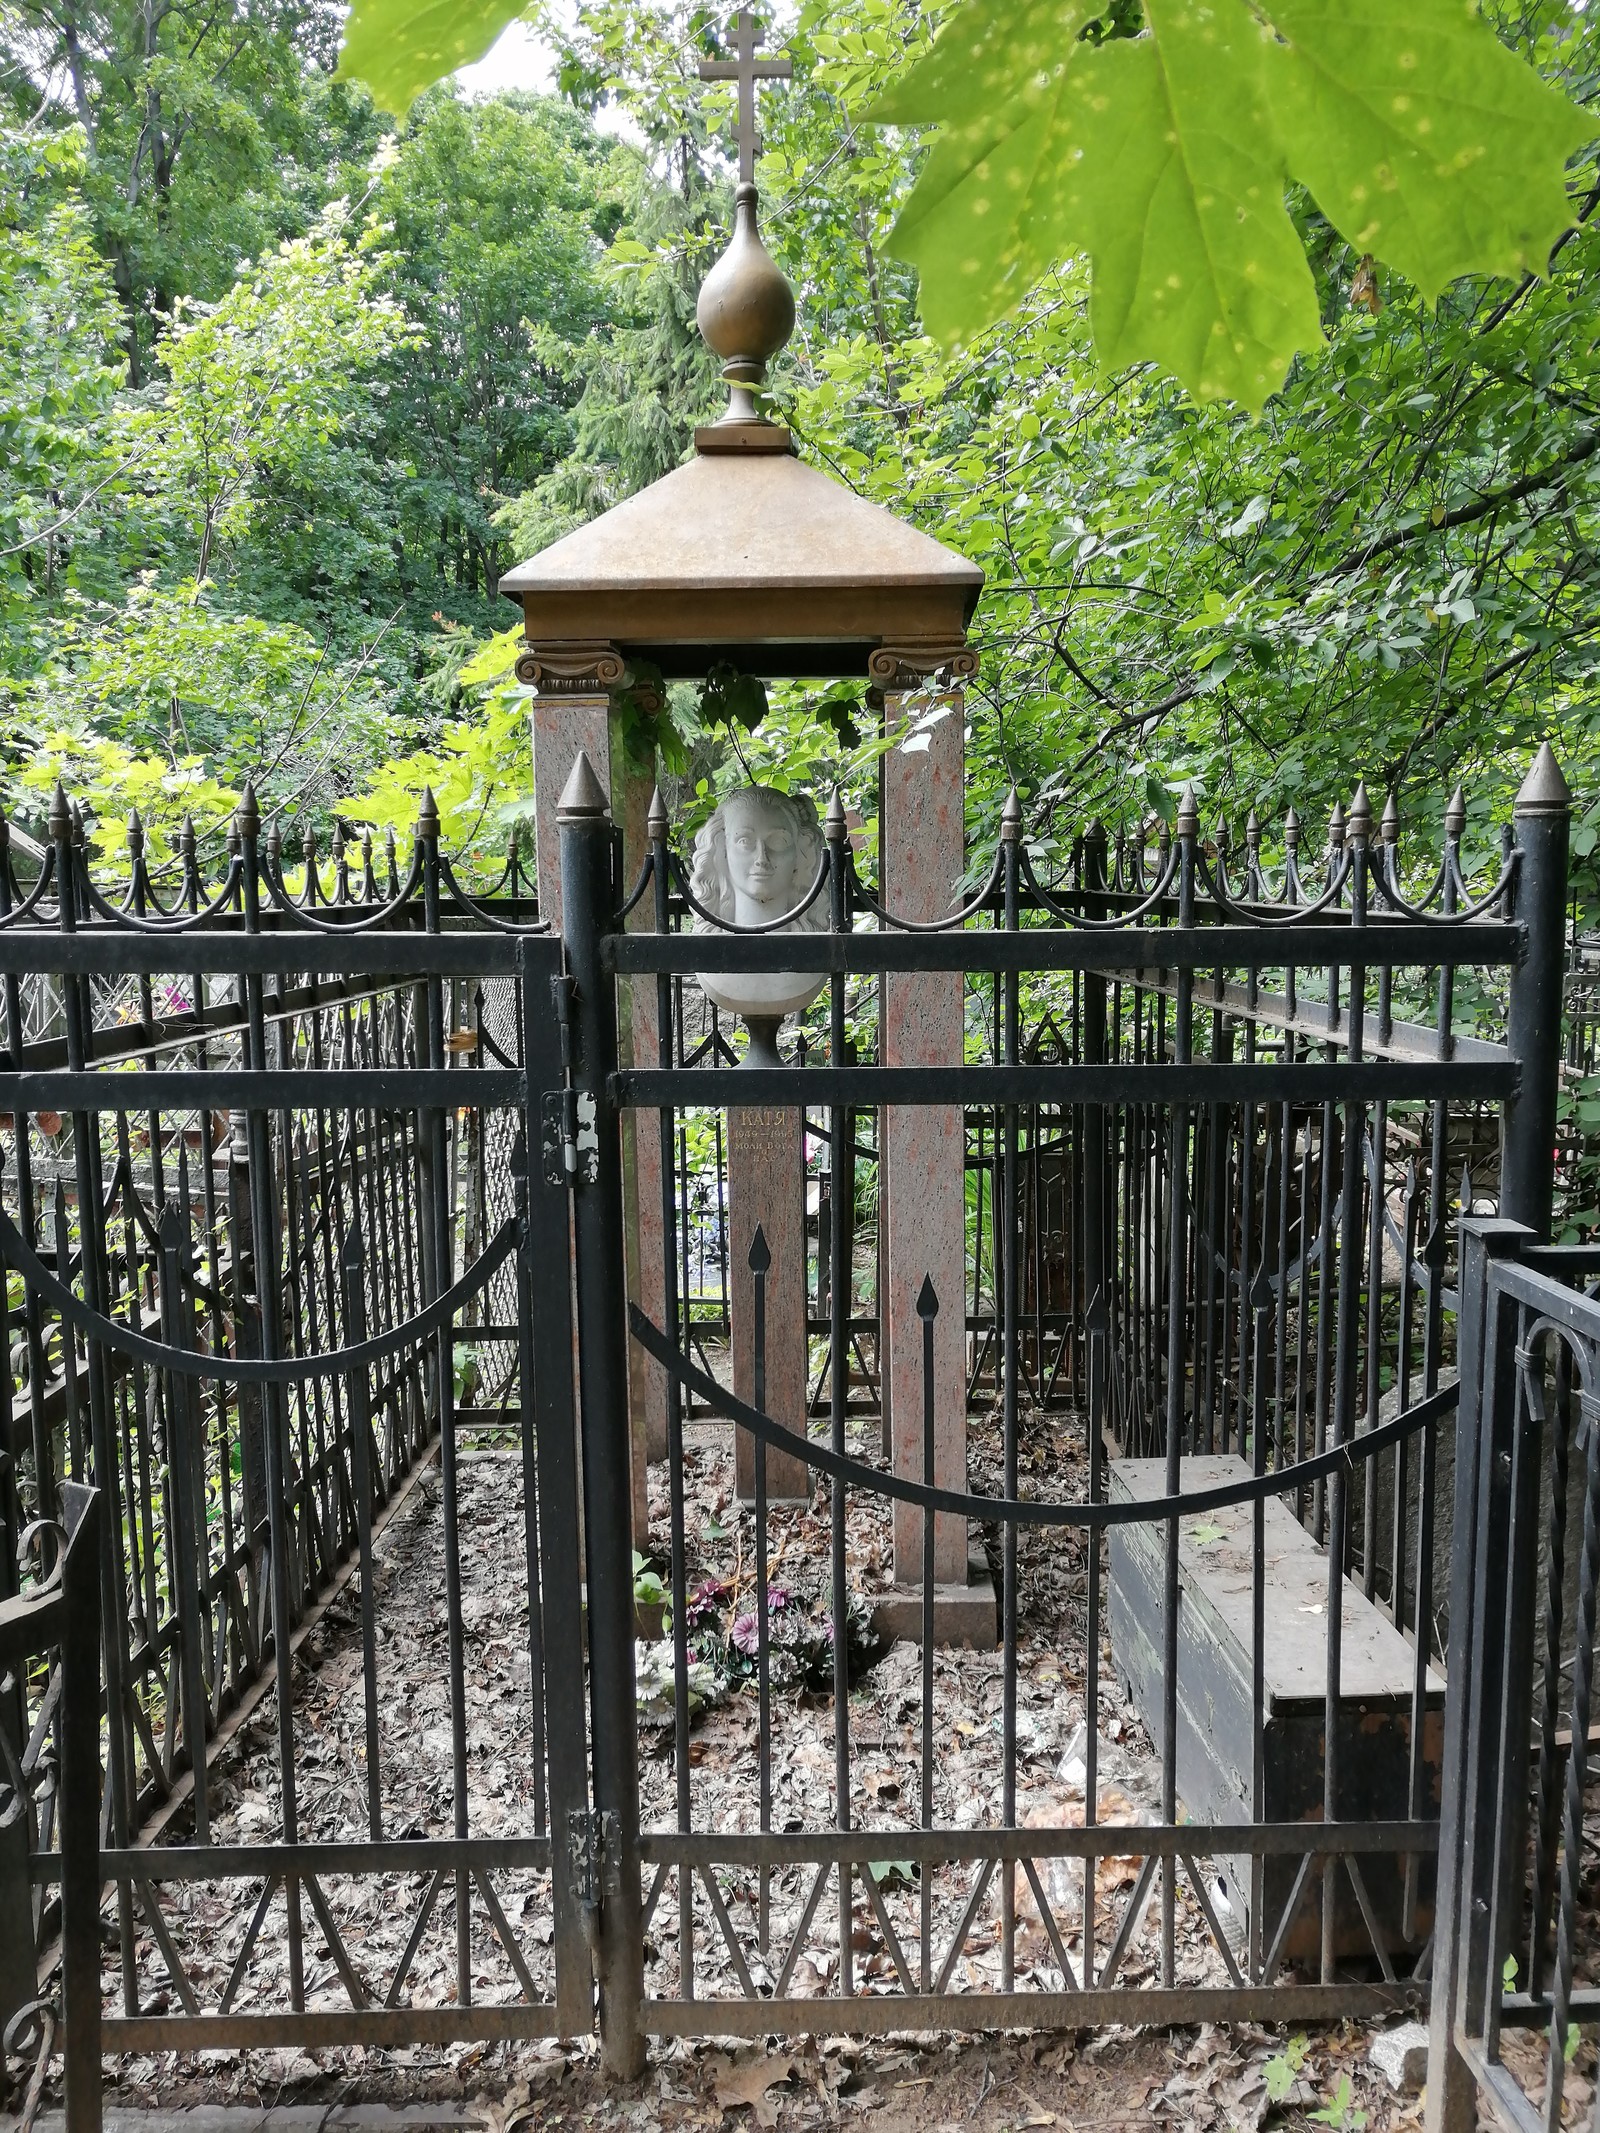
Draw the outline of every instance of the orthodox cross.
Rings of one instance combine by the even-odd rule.
[[[736,59],[729,61],[701,61],[698,76],[705,81],[732,80],[738,83],[739,183],[753,183],[756,146],[756,83],[760,80],[792,78],[792,63],[786,58],[762,62],[756,60],[757,47],[765,41],[765,31],[757,26],[750,8],[740,8],[734,24]]]

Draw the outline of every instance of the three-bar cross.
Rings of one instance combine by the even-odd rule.
[[[792,64],[787,58],[762,62],[756,59],[757,48],[764,40],[765,32],[757,25],[750,8],[741,8],[734,22],[736,59],[731,61],[702,61],[698,68],[700,78],[707,81],[730,80],[738,82],[739,182],[753,184],[756,147],[756,81],[792,78]]]

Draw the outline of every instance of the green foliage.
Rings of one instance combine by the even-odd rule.
[[[110,274],[96,251],[91,217],[71,187],[83,168],[83,142],[75,129],[51,136],[0,134],[0,520],[0,641],[27,629],[29,607],[57,592],[72,572],[73,542],[85,510],[119,469],[108,421],[121,366],[106,360],[119,320]],[[0,689],[6,668],[19,660],[20,645],[0,662]]]
[[[442,842],[452,857],[469,856],[482,846],[485,863],[504,850],[506,828],[521,815],[532,783],[531,732],[524,701],[514,690],[499,687],[467,716],[446,725],[436,742],[377,764],[363,791],[342,801],[339,812],[348,819],[408,838],[414,827],[423,790],[431,789],[439,810]]]
[[[644,1555],[635,1549],[632,1557],[634,1601],[636,1608],[656,1608],[664,1606],[668,1597],[667,1588],[658,1572]]]
[[[463,66],[482,58],[506,26],[523,11],[519,0],[356,0],[346,20],[338,70],[340,78],[361,80],[381,107],[403,118],[425,89]]]
[[[157,513],[175,516],[183,537],[183,559],[195,581],[208,578],[220,543],[236,543],[254,521],[263,469],[292,484],[341,431],[352,386],[416,336],[392,298],[379,290],[384,265],[373,229],[351,242],[341,202],[327,212],[312,236],[286,243],[238,281],[216,305],[182,304],[159,349],[164,380],[124,412],[119,431],[139,483]]]
[[[216,302],[233,282],[237,262],[271,250],[281,237],[302,232],[328,194],[323,175],[329,164],[368,153],[375,137],[367,98],[328,84],[340,12],[332,0],[259,0],[247,9],[217,9],[195,0],[53,0],[52,6],[0,10],[0,120],[23,130],[74,125],[82,145],[81,203],[110,269],[121,310],[120,333],[135,385],[142,383],[149,354],[180,296]]]
[[[737,726],[749,733],[760,726],[768,711],[768,692],[759,678],[743,672],[726,662],[716,662],[709,669],[700,699],[702,717],[705,721],[726,726]]]
[[[1096,0],[965,0],[930,51],[865,114],[879,123],[941,122],[941,134],[895,229],[894,246],[921,269],[924,316],[937,337],[956,344],[1012,311],[1056,264],[1081,253],[1093,262],[1091,314],[1097,351],[1108,370],[1150,359],[1181,380],[1198,400],[1234,399],[1256,413],[1283,381],[1294,355],[1321,342],[1316,286],[1285,190],[1297,181],[1347,242],[1405,272],[1428,298],[1459,274],[1539,271],[1570,217],[1562,165],[1595,129],[1571,101],[1513,57],[1464,0],[1417,0],[1400,12],[1378,0],[1275,0],[1257,14],[1242,0],[1144,0],[1144,34],[1097,41],[1083,37]]]
[[[216,277],[198,267],[234,233],[287,215],[284,197],[216,197],[217,227],[198,245],[202,201],[185,197],[197,248],[170,258],[192,282],[164,299],[159,332],[128,337],[115,245],[97,211],[96,140],[78,128],[0,131],[0,507],[0,692],[9,712],[0,753],[0,797],[36,826],[58,770],[85,799],[100,844],[119,845],[130,806],[147,816],[159,850],[191,804],[202,836],[216,832],[247,774],[267,809],[321,824],[358,796],[372,819],[409,828],[420,786],[436,772],[455,833],[504,845],[510,809],[526,802],[530,774],[520,714],[476,704],[461,674],[501,607],[494,589],[511,547],[494,514],[570,455],[583,347],[607,326],[610,296],[599,266],[640,164],[565,106],[532,97],[472,106],[447,93],[428,98],[404,137],[381,148],[328,114],[350,91],[330,91],[316,70],[324,48],[289,44],[274,125],[299,93],[299,137],[318,132],[322,183],[293,205],[302,224]]]
[[[371,204],[386,230],[386,288],[415,328],[400,359],[388,367],[380,414],[385,505],[401,547],[400,591],[434,606],[444,580],[451,616],[480,629],[500,571],[524,549],[496,523],[497,513],[567,460],[575,441],[573,412],[611,316],[612,285],[603,273],[604,245],[637,185],[635,154],[603,142],[580,116],[552,100],[523,96],[477,104],[444,93],[426,99],[377,179]]]
[[[1348,2073],[1340,2073],[1333,2095],[1325,2105],[1307,2113],[1310,2120],[1337,2128],[1339,2133],[1360,2133],[1367,2123],[1367,2112],[1356,2104],[1352,2080]]]
[[[168,838],[187,804],[213,835],[247,773],[284,818],[410,827],[425,782],[485,865],[529,800],[530,773],[501,570],[681,462],[721,393],[694,324],[694,294],[728,227],[730,96],[695,79],[726,14],[688,0],[597,0],[533,11],[554,44],[566,101],[428,94],[389,142],[363,89],[330,80],[332,9],[270,0],[228,41],[187,3],[144,17],[66,0],[37,54],[61,92],[40,106],[10,17],[10,115],[0,128],[0,564],[0,795],[36,819],[53,766],[87,784],[96,838],[114,844],[133,804]],[[1474,18],[1454,2],[1383,13],[1416,41],[1442,23],[1417,90],[1437,99],[1456,60],[1500,70],[1490,108],[1522,117],[1459,175],[1462,250],[1450,253],[1399,177],[1373,230],[1334,197],[1376,155],[1405,165],[1388,113],[1349,73],[1353,15],[1286,0],[1266,11],[1292,37],[1212,82],[1238,156],[1273,158],[1240,97],[1266,98],[1273,121],[1313,62],[1328,165],[1263,195],[1262,224],[1291,239],[1309,335],[1258,423],[1192,398],[1146,364],[1105,368],[1106,305],[1129,350],[1154,314],[1152,290],[1087,256],[1018,252],[1044,207],[990,212],[980,282],[1006,272],[1004,317],[953,347],[924,328],[945,298],[891,247],[891,232],[971,207],[965,126],[1001,120],[1016,39],[1078,31],[1035,109],[986,151],[1043,194],[1093,180],[1022,154],[1061,120],[1071,79],[1123,82],[1136,116],[1194,22],[1177,0],[1088,8],[832,0],[802,11],[792,85],[762,91],[762,224],[802,297],[773,391],[808,460],[980,562],[979,671],[966,693],[969,827],[983,852],[1008,781],[1021,783],[1049,861],[1088,814],[1133,826],[1197,782],[1207,828],[1294,801],[1310,824],[1361,775],[1397,788],[1408,835],[1431,833],[1457,774],[1469,783],[1468,860],[1493,857],[1497,820],[1538,736],[1555,731],[1579,794],[1577,896],[1599,902],[1600,376],[1600,274],[1591,150],[1557,201],[1549,178],[1577,127],[1558,98],[1600,79],[1600,31],[1556,0]],[[872,840],[879,757],[924,737],[938,700],[913,700],[909,732],[887,737],[859,687],[773,684],[765,708],[727,676],[707,696],[675,682],[658,717],[642,692],[621,704],[623,746],[658,765],[686,829],[747,774],[820,797],[839,779]],[[939,134],[858,123],[910,61],[930,97],[962,99]],[[1095,207],[1118,231],[1180,227],[1138,176],[1159,142],[1139,129],[1122,183]],[[1570,220],[1542,279],[1428,281],[1477,256],[1504,268]],[[1167,331],[1214,384],[1233,359],[1176,295]],[[601,139],[590,121],[603,104],[624,113],[642,148]],[[1268,304],[1239,313],[1261,351],[1285,345]],[[66,50],[72,24],[89,36],[81,118]],[[1507,168],[1519,174],[1521,222],[1494,206]],[[1190,233],[1213,212],[1190,186]]]
[[[1266,2062],[1264,2080],[1268,2101],[1275,2105],[1285,2103],[1305,2065],[1309,2052],[1308,2040],[1303,2036],[1296,2036],[1290,2039],[1283,2052],[1275,2055]]]

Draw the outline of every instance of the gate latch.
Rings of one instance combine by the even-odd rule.
[[[595,1183],[598,1175],[598,1140],[594,1095],[566,1088],[544,1092],[541,1102],[541,1141],[545,1182],[552,1186],[572,1186]]]
[[[574,1810],[568,1816],[568,1845],[572,1887],[582,1931],[592,1956],[598,1957],[603,1874],[609,1855],[617,1848],[617,1815],[604,1811]]]

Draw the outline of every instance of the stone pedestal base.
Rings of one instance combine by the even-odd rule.
[[[969,1550],[967,1584],[934,1584],[933,1633],[935,1646],[992,1650],[999,1641],[999,1598],[982,1548],[974,1545]],[[873,1624],[885,1640],[908,1640],[920,1645],[923,1632],[923,1596],[921,1586],[896,1585],[892,1591],[877,1598],[873,1608]]]

